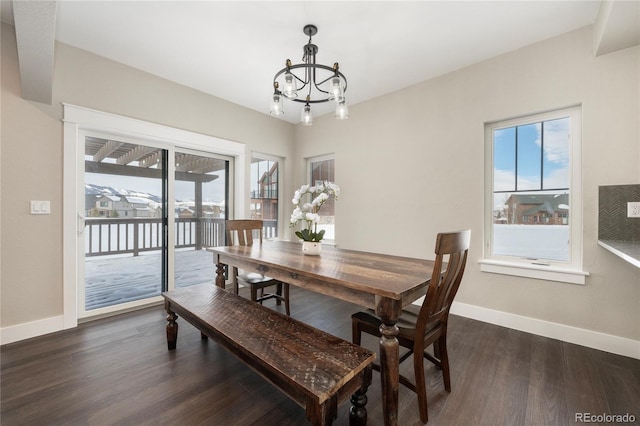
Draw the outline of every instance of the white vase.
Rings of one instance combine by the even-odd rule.
[[[320,255],[322,246],[321,242],[303,241],[302,246],[302,248],[303,254],[308,255]]]

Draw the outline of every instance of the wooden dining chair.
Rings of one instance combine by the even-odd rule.
[[[410,305],[404,309],[397,323],[399,330],[398,338],[400,346],[408,349],[399,359],[400,364],[413,354],[415,376],[413,382],[400,374],[400,383],[407,387],[417,394],[421,421],[425,424],[428,420],[427,400],[425,374],[423,357],[435,364],[442,371],[445,390],[451,392],[449,363],[447,352],[446,339],[449,310],[460,284],[465,268],[470,239],[470,229],[461,232],[441,233],[437,235],[435,250],[436,257],[433,271],[422,306]],[[362,332],[381,337],[380,327],[383,323],[375,314],[373,310],[352,314],[352,324],[353,342],[360,345]],[[433,345],[433,355],[426,352],[429,345]],[[379,370],[379,366],[374,365],[374,369]]]
[[[275,299],[278,306],[284,301],[286,314],[290,316],[289,295],[289,285],[285,283],[257,273],[238,274],[238,267],[231,267],[231,276],[234,292],[238,295],[239,281],[245,284],[250,288],[251,300],[262,304],[263,301],[270,299]],[[236,245],[249,246],[253,244],[255,237],[262,245],[263,224],[263,220],[229,220],[225,222],[228,245]],[[265,288],[275,286],[275,292],[271,293],[265,293]]]

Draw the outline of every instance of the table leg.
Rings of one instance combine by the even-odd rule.
[[[380,327],[381,337],[379,345],[380,353],[380,364],[384,422],[385,426],[397,426],[398,422],[398,403],[399,381],[399,342],[397,338],[399,333],[399,329],[396,324],[401,312],[401,307],[396,301],[384,300],[377,305],[376,312],[383,322]]]
[[[178,329],[178,325],[176,321],[178,317],[173,311],[167,309],[167,314],[168,312],[167,319],[168,323],[166,327],[167,342],[168,346],[168,350],[175,350],[176,348]]]
[[[216,268],[216,282],[215,280],[216,286],[217,286],[221,288],[225,288],[225,265],[220,263],[217,263]]]

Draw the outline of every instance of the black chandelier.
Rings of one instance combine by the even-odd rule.
[[[335,118],[340,119],[347,119],[349,114],[344,94],[347,88],[347,79],[339,70],[339,65],[336,61],[332,67],[316,63],[316,55],[319,47],[312,43],[312,36],[317,33],[317,27],[313,25],[306,25],[303,29],[304,33],[309,36],[309,41],[303,48],[303,63],[292,65],[291,61],[287,59],[285,67],[275,74],[273,82],[274,92],[271,105],[270,113],[274,115],[279,116],[283,114],[283,97],[296,102],[304,103],[301,114],[301,124],[309,126],[313,124],[313,116],[311,110],[311,104],[332,101],[336,103]],[[306,93],[306,97],[299,97],[300,93]]]

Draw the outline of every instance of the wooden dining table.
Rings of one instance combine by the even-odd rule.
[[[341,249],[326,245],[319,256],[303,255],[300,242],[280,241],[266,241],[252,246],[233,246],[213,247],[206,250],[213,252],[216,269],[216,286],[225,287],[225,265],[237,267],[249,272],[258,273],[309,290],[373,309],[382,320],[379,348],[383,409],[385,425],[398,425],[399,356],[398,329],[396,324],[403,307],[424,296],[434,265],[433,261],[428,260]]]

